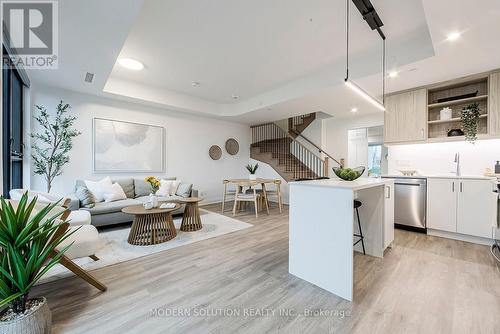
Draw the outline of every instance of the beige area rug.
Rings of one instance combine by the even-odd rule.
[[[130,225],[123,227],[104,230],[99,233],[101,245],[96,253],[100,260],[94,261],[89,258],[84,258],[76,259],[75,262],[83,268],[88,271],[104,267],[138,258],[181,246],[227,234],[254,226],[253,225],[219,214],[201,209],[200,211],[203,227],[201,230],[193,232],[183,232],[179,230],[181,223],[182,217],[174,217],[174,221],[177,231],[177,236],[173,239],[167,242],[150,246],[138,246],[130,245],[127,241],[130,229]],[[61,265],[56,265],[45,274],[38,284],[44,283],[73,275],[74,274]]]

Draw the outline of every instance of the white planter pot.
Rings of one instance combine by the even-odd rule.
[[[249,174],[249,179],[252,180],[256,180],[257,178],[256,174]]]
[[[48,306],[46,298],[43,296],[43,302],[35,309],[29,312],[25,315],[19,318],[9,321],[0,321],[0,334],[49,334],[51,331],[52,320],[51,316],[51,312]]]

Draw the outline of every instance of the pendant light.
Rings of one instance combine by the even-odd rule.
[[[350,0],[346,0],[346,59],[346,70],[345,85],[374,106],[381,111],[385,111],[384,102],[385,104],[385,36],[380,28],[383,24],[374,8],[369,0],[351,0],[354,2],[361,14],[372,30],[377,30],[382,39],[383,50],[382,93],[382,102],[379,101],[353,82],[349,77],[349,4]]]

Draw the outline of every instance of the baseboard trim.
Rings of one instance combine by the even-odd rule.
[[[436,230],[427,228],[427,234],[430,235],[444,238],[457,240],[471,243],[485,245],[490,246],[493,244],[493,240],[491,239],[486,238],[467,235],[445,231]]]

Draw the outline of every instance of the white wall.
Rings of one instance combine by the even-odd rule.
[[[341,158],[346,159],[346,165],[352,167],[357,167],[350,164],[348,157],[348,130],[384,125],[384,114],[380,112],[363,115],[354,115],[351,117],[339,119],[331,118],[323,120],[322,125],[322,146],[324,150],[336,159],[340,161]],[[336,166],[335,162],[330,162],[331,167]],[[330,167],[330,176],[334,175]]]
[[[71,112],[78,118],[74,126],[83,133],[74,140],[74,146],[70,156],[70,162],[66,165],[62,176],[57,177],[53,185],[53,192],[63,194],[71,193],[76,179],[101,179],[105,174],[92,174],[92,118],[98,117],[156,125],[165,127],[167,140],[166,165],[166,175],[175,176],[184,181],[193,183],[195,188],[199,190],[207,203],[222,200],[222,180],[226,178],[248,176],[244,167],[249,161],[250,129],[247,125],[200,117],[178,112],[161,109],[100,97],[45,87],[34,87],[32,91],[31,104],[44,104],[48,110],[53,110],[61,98],[72,106]],[[237,156],[229,156],[224,149],[225,141],[231,137],[237,139],[240,146],[240,150]],[[222,158],[217,161],[212,161],[208,155],[208,148],[214,144],[219,145],[223,150]],[[45,183],[42,177],[37,175],[32,175],[31,182],[31,188],[38,190],[45,190]],[[146,174],[129,174],[116,174],[114,175],[142,177]]]
[[[478,141],[474,144],[463,142],[465,141],[457,142],[403,145],[390,146],[388,150],[388,174],[400,174],[399,170],[404,169],[416,170],[422,175],[434,175],[451,174],[455,153],[460,152],[461,168],[462,175],[483,175],[486,168],[494,169],[495,162],[500,159],[500,139],[484,140]]]

